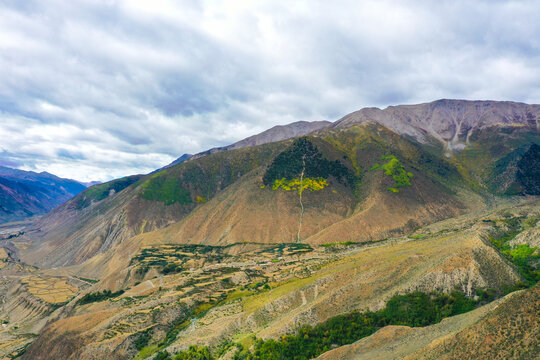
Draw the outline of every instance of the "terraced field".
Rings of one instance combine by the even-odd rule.
[[[34,339],[24,358],[39,358],[38,351],[59,358],[86,358],[97,352],[112,354],[121,358],[151,359],[161,350],[173,355],[191,345],[209,346],[213,354],[227,341],[234,345],[223,356],[230,358],[238,345],[248,349],[258,339],[279,339],[283,334],[294,333],[301,325],[321,323],[335,316],[355,310],[379,310],[395,294],[416,291],[446,293],[456,290],[474,298],[479,290],[491,289],[501,296],[511,287],[523,281],[520,271],[493,245],[492,240],[510,230],[505,223],[523,224],[514,235],[518,242],[528,241],[539,224],[533,220],[540,212],[540,206],[534,202],[504,202],[489,211],[481,211],[426,226],[411,234],[370,243],[337,242],[315,247],[300,243],[284,244],[267,244],[245,243],[220,246],[182,244],[146,244],[132,255],[128,268],[99,283],[81,278],[28,269],[21,273],[20,288],[16,288],[18,298],[38,304],[67,304],[53,312],[44,312],[23,330],[28,333],[35,324],[46,325],[38,339],[23,336],[22,329],[15,329],[11,318],[2,335],[2,354],[11,356]],[[433,339],[472,327],[471,319],[480,319],[496,305],[488,305],[460,318],[448,319],[430,329],[385,328],[350,349],[369,346],[372,351],[384,353],[386,344],[394,337],[408,339],[415,334],[435,334]],[[86,294],[98,294],[115,282],[126,292],[102,297],[88,303],[78,302]],[[75,350],[64,347],[68,343],[79,344]],[[425,344],[418,344],[413,351],[420,351]]]
[[[77,294],[79,289],[68,284],[65,278],[53,277],[46,278],[37,276],[22,279],[22,282],[26,287],[29,293],[49,304],[60,304],[65,303],[72,299]]]

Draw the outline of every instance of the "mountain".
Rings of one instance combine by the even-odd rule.
[[[92,181],[88,182],[79,182],[86,187],[88,187],[102,183],[101,181]]]
[[[383,110],[376,108],[365,108],[345,116],[331,125],[335,128],[345,128],[370,121],[379,123],[400,135],[405,135],[413,138],[420,143],[428,143],[435,140],[444,146],[447,155],[454,150],[462,150],[470,146],[478,135],[490,136],[504,128],[506,132],[521,131],[525,130],[536,132],[540,129],[540,105],[531,105],[513,102],[452,100],[444,99],[429,103],[414,105],[407,105],[391,106]]]
[[[86,188],[85,186],[73,180],[60,178],[54,175],[44,172],[38,173],[30,171],[26,171],[4,167],[0,167],[0,223],[11,221],[20,220],[32,216],[46,213],[52,209],[68,200]]]
[[[455,188],[484,193],[494,191],[490,183],[499,160],[517,150],[539,142],[539,131],[530,116],[539,116],[539,106],[505,102],[477,102],[457,100],[441,100],[427,104],[390,107],[384,110],[367,108],[346,116],[329,127],[308,135],[319,157],[327,161],[336,162],[346,169],[348,180],[342,181],[321,172],[331,185],[324,191],[311,191],[304,199],[305,205],[301,221],[298,212],[299,200],[294,191],[273,191],[261,180],[274,158],[295,144],[291,139],[248,147],[243,146],[289,135],[282,127],[276,127],[265,133],[230,146],[228,151],[208,151],[205,156],[195,155],[190,160],[151,175],[106,183],[89,189],[49,214],[36,224],[39,238],[27,253],[27,260],[43,266],[74,265],[89,259],[136,235],[165,228],[162,239],[182,238],[191,243],[221,244],[241,241],[278,242],[295,241],[300,237],[310,243],[332,242],[337,235],[345,241],[375,241],[438,219],[453,216],[465,210],[467,201],[457,197]],[[402,179],[402,188],[393,188],[401,173],[412,173],[412,180]],[[388,176],[383,171],[371,169],[377,166],[395,166],[395,174]],[[305,123],[295,123],[291,131],[306,131]],[[299,177],[301,164],[297,163],[289,177]],[[43,253],[42,243],[51,243],[47,254]],[[454,121],[462,130],[452,133]],[[396,160],[382,160],[381,156],[395,156]],[[452,147],[439,139],[450,139]],[[320,122],[314,128],[328,125]],[[387,189],[400,192],[397,196]],[[465,138],[460,135],[467,129]],[[287,167],[287,162],[278,166]]]
[[[510,299],[522,299],[523,309],[529,313],[540,266],[536,245],[540,222],[540,203],[537,195],[540,134],[537,124],[540,119],[539,105],[488,101],[441,100],[425,104],[363,109],[311,132],[297,124],[298,137],[279,127],[224,150],[213,149],[155,173],[130,176],[90,187],[2,243],[0,274],[6,279],[0,292],[0,320],[6,318],[5,330],[0,332],[5,351],[17,352],[30,343],[22,359],[167,358],[157,352],[179,353],[192,345],[209,346],[215,358],[232,358],[236,350],[270,352],[292,343],[304,357],[352,358],[366,349],[385,354],[394,349],[390,337],[414,352],[439,355],[445,348],[436,345],[454,335],[467,336],[473,328],[494,335],[488,324],[494,320],[500,325],[513,314]],[[435,302],[433,307],[412,311],[421,295]],[[470,341],[453,344],[457,355],[475,344]],[[531,349],[526,341],[508,349]],[[349,320],[361,315],[353,312],[367,313],[361,322]],[[412,303],[398,304],[412,293]],[[286,337],[299,331],[302,337]],[[530,331],[519,335],[528,340]],[[500,345],[506,337],[497,335]]]
[[[181,163],[185,161],[190,159],[193,155],[191,154],[184,154],[169,164],[153,172],[158,172],[165,169],[172,167]]]
[[[299,121],[286,125],[281,125],[275,126],[259,134],[254,135],[227,146],[213,148],[194,155],[189,158],[195,159],[215,153],[225,151],[240,149],[247,147],[255,146],[285,140],[315,132],[329,126],[331,123],[327,121],[315,121],[311,122],[303,121]]]
[[[184,154],[166,166],[155,171],[156,172],[172,167],[190,159],[194,159],[218,152],[244,148],[245,147],[255,146],[284,140],[308,134],[319,130],[329,126],[332,122],[324,121],[315,121],[311,122],[303,121],[299,121],[286,125],[278,125],[263,132],[249,137],[227,146],[213,148],[194,155],[190,154]]]

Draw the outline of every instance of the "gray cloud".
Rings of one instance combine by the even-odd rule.
[[[133,173],[147,172],[164,165],[185,152],[192,153],[233,142],[275,125],[300,120],[334,120],[361,107],[423,102],[444,98],[511,100],[538,103],[540,98],[540,25],[536,18],[540,7],[538,1],[373,1],[227,2],[111,1],[13,1],[0,1],[0,162],[83,180],[104,180]]]

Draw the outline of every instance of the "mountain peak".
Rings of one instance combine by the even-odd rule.
[[[422,143],[428,143],[434,140],[442,144],[448,152],[465,148],[469,143],[471,136],[478,130],[496,126],[506,126],[525,127],[537,132],[540,127],[540,106],[508,101],[441,99],[432,102],[419,104],[390,106],[382,110],[374,107],[361,109],[345,116],[330,126],[334,128],[346,128],[370,121],[380,123],[398,134],[409,136]]]

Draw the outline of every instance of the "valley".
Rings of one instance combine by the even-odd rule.
[[[502,354],[513,351],[532,359],[538,352],[538,304],[540,209],[538,194],[540,108],[536,105],[483,101],[440,100],[433,103],[361,110],[333,123],[296,124],[289,129],[279,128],[234,146],[191,156],[149,174],[128,176],[91,187],[46,214],[23,223],[4,224],[0,241],[0,359],[191,359],[204,353],[207,359],[259,359],[454,358],[468,353],[491,357],[490,348],[477,334],[484,334]],[[404,308],[416,314],[413,318],[401,317]]]
[[[48,343],[37,341],[27,349],[30,358],[63,357],[75,349],[61,346],[65,341],[78,343],[77,356],[85,358],[95,351],[109,351],[112,358],[144,358],[164,349],[171,354],[187,349],[189,345],[209,346],[213,350],[229,338],[248,348],[255,338],[269,339],[294,331],[299,324],[325,321],[338,313],[344,313],[357,309],[379,310],[392,294],[419,291],[441,293],[457,289],[469,296],[475,296],[479,290],[491,290],[502,296],[513,286],[524,281],[518,270],[493,248],[488,239],[506,222],[509,211],[513,218],[528,215],[523,221],[530,223],[540,216],[540,207],[533,199],[521,202],[504,202],[494,209],[477,211],[477,217],[467,215],[429,225],[408,236],[395,237],[373,243],[336,243],[312,247],[299,243],[270,245],[245,243],[226,246],[184,245],[167,245],[145,246],[134,256],[128,269],[130,286],[123,286],[125,292],[110,298],[104,298],[82,305],[76,292],[97,293],[101,287],[90,279],[77,279],[69,276],[61,277],[58,270],[43,271],[32,268],[18,269],[4,284],[11,282],[33,305],[25,304],[26,319],[11,319],[3,331],[3,339],[10,339],[12,345],[4,355],[24,344],[22,334],[48,317],[50,324],[43,329]],[[453,333],[473,323],[466,321],[451,328]],[[144,348],[136,341],[148,333]],[[536,222],[531,228],[523,229],[519,234],[538,228]],[[49,308],[37,315],[36,306]],[[79,288],[67,283],[78,281]],[[67,305],[53,309],[67,300]],[[482,314],[492,314],[487,308]],[[105,283],[119,279],[106,279]],[[10,326],[12,320],[19,325]]]

